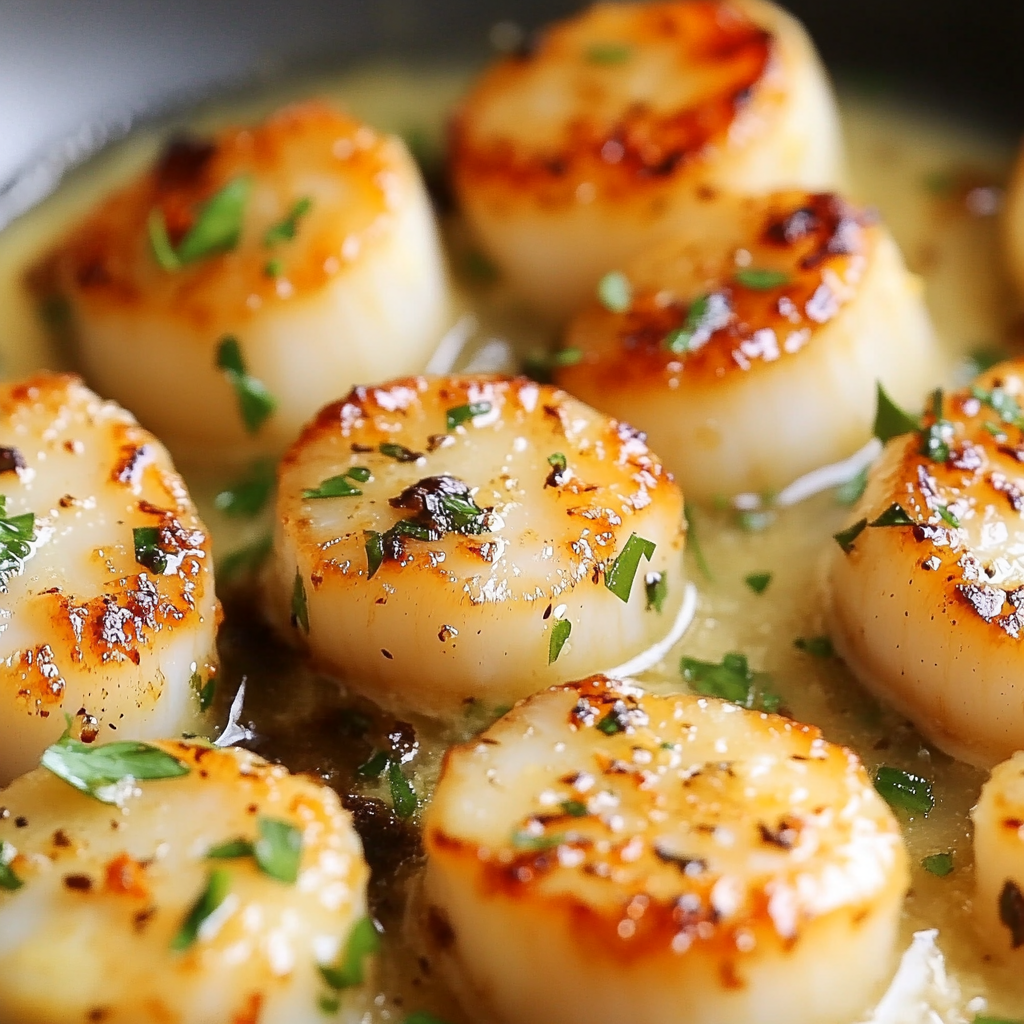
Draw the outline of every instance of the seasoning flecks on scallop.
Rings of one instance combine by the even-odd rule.
[[[714,218],[713,199],[720,193],[759,193],[782,187],[829,188],[839,183],[841,157],[838,118],[828,83],[809,38],[797,21],[773,4],[744,1],[694,0],[690,2],[601,3],[548,29],[528,52],[506,57],[484,74],[458,110],[451,140],[455,190],[471,228],[517,292],[543,313],[566,316],[588,296],[600,277],[666,236],[703,237]]]
[[[683,695],[653,696],[628,682],[596,677],[531,696],[479,737],[449,751],[423,831],[428,860],[424,889],[425,912],[448,923],[450,963],[463,976],[459,987],[472,1012],[510,1024],[596,1024],[634,1020],[660,1024],[747,1024],[845,1024],[867,1005],[890,968],[909,870],[898,827],[852,751],[825,742],[817,729],[712,699]]]
[[[865,493],[851,513],[831,562],[832,639],[864,685],[909,717],[930,741],[962,760],[989,766],[1024,747],[1024,456],[1024,362],[1014,361],[995,366],[963,391],[933,395],[919,429],[893,438],[872,470]]]
[[[720,222],[715,232],[697,242],[680,238],[660,244],[624,269],[628,298],[621,306],[595,295],[570,324],[565,343],[577,359],[557,372],[558,383],[580,398],[643,428],[692,500],[780,490],[801,475],[851,455],[870,438],[878,379],[901,401],[918,405],[934,375],[935,341],[919,282],[907,272],[893,238],[871,215],[831,193],[784,192],[758,198],[718,200]]]
[[[257,126],[226,128],[209,137],[172,139],[155,165],[103,202],[37,265],[30,279],[38,293],[67,303],[78,356],[91,384],[133,410],[181,458],[238,462],[255,453],[282,451],[316,409],[355,383],[422,369],[444,331],[447,314],[447,281],[433,213],[416,165],[402,142],[314,100],[282,109]]]
[[[383,707],[450,715],[471,698],[495,707],[570,677],[622,663],[668,633],[684,598],[682,494],[639,433],[623,423],[608,419],[556,388],[520,378],[469,377],[415,378],[356,388],[347,398],[323,410],[285,457],[280,470],[271,595],[276,618],[325,667]]]
[[[333,790],[240,749],[216,749],[197,741],[90,747],[88,754],[54,748],[43,762],[59,769],[63,758],[79,757],[73,767],[88,779],[90,756],[106,755],[98,770],[127,776],[128,787],[119,807],[110,805],[43,766],[18,779],[2,793],[6,814],[0,817],[0,1019],[27,1024],[97,1020],[107,1024],[224,1023],[311,1024],[326,1019],[324,1006],[340,1005],[331,1020],[358,1021],[366,1009],[358,981],[371,970],[377,935],[366,915],[367,868],[358,836]]]
[[[74,718],[73,731],[84,739],[165,736],[196,725],[217,667],[216,632],[219,615],[209,537],[163,446],[126,411],[88,391],[73,375],[42,375],[0,389],[0,602],[0,784],[29,768]]]

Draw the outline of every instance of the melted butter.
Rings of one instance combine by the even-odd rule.
[[[904,940],[916,929],[934,927],[966,1000],[984,996],[990,1014],[1020,1016],[1024,981],[985,956],[971,929],[972,873],[969,813],[985,776],[928,748],[910,726],[869,698],[836,659],[815,657],[794,648],[794,639],[824,634],[821,565],[845,513],[830,493],[777,513],[765,528],[754,533],[740,528],[731,512],[696,512],[696,531],[711,578],[704,577],[691,548],[688,571],[701,590],[694,625],[662,664],[641,679],[659,693],[684,688],[678,669],[680,655],[718,661],[727,651],[743,651],[755,670],[768,672],[787,712],[858,751],[871,772],[882,762],[925,776],[934,782],[935,808],[927,818],[901,815],[915,870],[904,916]],[[228,616],[222,640],[225,664],[218,702],[223,711],[240,677],[250,680],[245,718],[255,724],[257,751],[297,770],[315,771],[341,791],[373,799],[378,825],[363,830],[375,860],[374,905],[390,936],[381,965],[378,992],[366,1019],[397,1020],[413,1009],[427,1009],[454,1023],[465,1019],[435,974],[430,938],[410,924],[418,867],[415,827],[391,817],[385,782],[363,779],[354,770],[400,726],[371,709],[352,705],[335,682],[316,676],[290,652],[251,626],[257,616],[246,598],[226,591]],[[955,179],[961,172],[981,185],[1002,183],[1009,169],[1008,145],[880,100],[847,95],[843,102],[853,195],[878,207],[923,283],[944,347],[946,365],[935,382],[948,385],[963,379],[963,354],[1002,341],[1014,310],[1000,266],[997,219],[968,213]],[[211,128],[223,123],[256,119],[289,99],[316,94],[338,101],[380,128],[401,132],[421,149],[437,152],[447,114],[463,88],[465,76],[382,65],[341,76],[295,83],[261,96],[205,108],[174,124],[143,130],[72,173],[55,195],[0,233],[0,358],[5,377],[18,377],[42,366],[63,367],[68,359],[51,341],[21,286],[22,269],[66,226],[114,185],[150,162],[169,127]],[[460,361],[502,370],[509,352],[492,339],[507,339],[522,353],[551,341],[498,284],[484,286],[463,274],[470,319],[461,324],[470,339]],[[446,725],[412,722],[420,748],[405,769],[422,800],[432,789],[444,747],[486,725],[498,709],[470,707],[462,721]],[[211,498],[226,481],[205,470],[186,471],[221,554],[263,535],[268,523],[231,520],[215,510]],[[451,261],[458,276],[471,254],[460,225],[454,220],[446,226]],[[943,880],[919,866],[923,857],[952,851],[955,871]],[[759,597],[743,583],[747,574],[771,572],[770,588]],[[984,212],[986,193],[974,197],[976,212]]]

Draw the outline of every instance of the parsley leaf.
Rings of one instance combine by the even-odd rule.
[[[382,454],[400,463],[407,463],[414,462],[424,457],[423,453],[416,452],[400,444],[389,442],[383,442],[378,447],[378,451]]]
[[[275,486],[275,463],[268,459],[260,459],[253,463],[245,475],[231,483],[214,498],[215,507],[231,518],[254,518],[266,507]]]
[[[492,408],[492,403],[485,401],[475,403],[471,403],[449,409],[446,414],[446,426],[449,433],[453,431],[459,426],[470,421],[475,417],[490,412]]]
[[[76,789],[104,803],[119,804],[124,799],[118,784],[128,781],[157,780],[180,777],[189,774],[189,767],[161,749],[142,742],[128,741],[97,745],[88,745],[65,734],[42,754],[41,765]]]
[[[518,850],[530,852],[540,852],[558,847],[566,841],[566,835],[561,833],[546,835],[537,835],[531,832],[519,829],[513,831],[511,838],[511,845]]]
[[[916,525],[916,521],[910,517],[900,504],[893,503],[873,521],[867,524],[872,527],[885,527],[912,526]]]
[[[322,481],[315,489],[303,489],[302,494],[303,498],[307,500],[354,496],[361,496],[364,492],[352,483],[351,479],[359,479],[354,472],[363,467],[357,467],[342,474],[333,476]]]
[[[6,851],[7,845],[3,840],[0,840],[0,889],[10,891],[14,891],[20,888],[24,884],[22,880],[18,878],[10,864]]]
[[[586,804],[582,801],[569,799],[564,801],[559,805],[562,812],[572,817],[584,817],[588,815],[588,809]]]
[[[287,884],[293,884],[297,881],[301,859],[302,841],[302,831],[291,823],[275,818],[261,817],[257,820],[260,836],[253,846],[253,856],[260,870],[268,876]]]
[[[280,221],[268,228],[264,235],[264,246],[271,247],[282,242],[293,240],[296,234],[299,220],[308,213],[312,205],[312,201],[308,196],[300,198],[296,201],[286,216]]]
[[[177,258],[181,264],[186,265],[215,254],[233,249],[237,246],[241,235],[243,215],[251,184],[247,177],[239,177],[230,181],[216,193],[201,207],[191,228],[182,240],[177,250]]]
[[[756,573],[746,576],[744,581],[751,591],[758,595],[763,594],[772,581],[772,573],[768,572]]]
[[[216,359],[216,366],[225,373],[235,392],[241,415],[247,431],[255,434],[265,421],[277,409],[277,401],[270,393],[262,382],[248,374],[237,338],[229,335],[224,337],[219,344]]]
[[[976,385],[971,387],[971,395],[977,400],[993,409],[1004,423],[1014,425],[1024,429],[1024,416],[1016,399],[1003,388],[997,386],[988,391]]]
[[[829,637],[825,635],[806,638],[800,637],[794,640],[794,647],[817,658],[828,659],[835,657],[834,647]]]
[[[152,253],[158,265],[167,272],[178,271],[181,267],[181,262],[171,243],[163,213],[159,208],[154,208],[150,213],[147,219],[147,232]]]
[[[31,512],[9,517],[6,512],[6,496],[0,494],[0,590],[5,590],[7,581],[24,569],[25,562],[32,554],[32,542],[35,536],[35,515]]]
[[[954,869],[953,854],[949,852],[943,852],[930,855],[923,858],[921,864],[924,869],[935,876],[942,878],[947,877]]]
[[[731,314],[731,308],[726,297],[719,293],[708,293],[698,297],[690,304],[684,323],[666,336],[665,343],[670,352],[680,354],[693,351],[706,343],[714,332],[727,324]]]
[[[611,271],[603,276],[597,285],[597,296],[599,301],[608,311],[619,314],[627,312],[631,307],[633,297],[631,284],[627,276],[620,271]]]
[[[368,530],[364,532],[364,546],[367,557],[368,579],[372,578],[378,570],[384,559],[383,535],[379,532]]]
[[[707,581],[712,582],[714,578],[700,544],[695,518],[691,506],[687,503],[684,507],[684,521],[686,525],[686,537],[687,545],[692,553],[698,568]]]
[[[848,554],[852,551],[855,541],[863,531],[867,527],[868,523],[866,518],[862,518],[847,528],[834,534],[833,537],[837,542],[843,551]]]
[[[362,984],[366,976],[366,959],[380,951],[380,936],[371,918],[365,916],[354,925],[349,935],[345,950],[340,962],[334,966],[320,965],[320,973],[329,986],[337,991]]]
[[[241,838],[236,838],[217,845],[209,849],[206,854],[207,859],[236,859],[252,856],[254,849],[252,841]]]
[[[744,268],[734,273],[734,280],[743,286],[752,290],[767,291],[789,283],[792,277],[787,273],[768,269],[750,268]]]
[[[168,563],[167,553],[160,546],[160,527],[135,527],[133,531],[133,538],[135,558],[137,563],[158,575],[162,575],[166,570]]]
[[[216,869],[210,872],[206,885],[192,906],[179,931],[171,942],[171,949],[178,951],[185,951],[197,940],[199,931],[203,923],[217,910],[227,897],[230,887],[230,873],[224,869]]]
[[[681,659],[680,668],[682,675],[697,693],[727,700],[749,709],[758,709],[770,712],[776,711],[781,703],[780,698],[766,687],[771,678],[765,673],[756,673],[751,670],[746,655],[732,651],[724,656],[721,663],[713,663],[687,657]]]
[[[878,768],[875,778],[875,788],[892,807],[904,809],[913,813],[921,813],[926,817],[934,806],[934,798],[931,783],[923,777],[884,765]]]
[[[300,627],[308,636],[309,630],[308,603],[303,578],[300,571],[296,568],[291,601],[291,625]]]
[[[650,561],[656,549],[656,544],[639,536],[634,532],[629,537],[622,550],[605,572],[605,586],[623,602],[628,602],[633,582],[642,556]]]
[[[549,640],[548,665],[552,664],[556,661],[571,633],[571,622],[567,619],[561,619],[552,624]]]
[[[658,614],[662,613],[664,602],[667,596],[667,579],[666,574],[658,572],[650,572],[645,577],[646,610],[654,609]]]
[[[400,761],[392,759],[388,765],[387,776],[393,806],[396,816],[400,819],[407,819],[413,815],[417,807],[417,797],[414,789],[402,770]]]
[[[918,431],[920,427],[920,422],[900,408],[887,393],[880,382],[876,382],[877,402],[873,432],[875,436],[884,443],[897,436],[908,433]]]
[[[200,712],[205,713],[212,704],[216,689],[216,680],[211,676],[204,684],[201,674],[197,671],[192,674],[190,681],[190,685],[198,700]]]

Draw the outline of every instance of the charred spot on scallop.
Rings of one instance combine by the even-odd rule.
[[[878,380],[902,402],[918,403],[932,380],[935,338],[918,286],[907,271],[893,239],[874,216],[831,193],[782,192],[755,198],[715,200],[716,230],[696,240],[684,235],[655,246],[622,269],[632,297],[626,307],[612,306],[599,294],[581,309],[569,326],[565,345],[579,357],[555,371],[558,383],[597,407],[643,426],[690,496],[709,501],[717,496],[781,490],[800,476],[851,455],[870,438]]]
[[[630,681],[595,677],[532,695],[477,738],[450,750],[424,824],[426,901],[443,910],[455,938],[443,961],[469,979],[469,1013],[510,1021],[675,1021],[684,999],[688,1021],[724,1024],[762,1018],[758,1008],[771,1007],[770,1020],[833,1023],[853,1018],[889,969],[909,871],[897,824],[852,752],[825,742],[816,728],[694,695],[650,695]],[[567,990],[556,979],[584,976],[588,985]]]
[[[473,230],[519,292],[541,310],[561,316],[579,303],[602,275],[657,240],[680,234],[694,239],[707,233],[707,209],[720,194],[760,193],[781,187],[827,188],[836,184],[840,162],[838,122],[829,87],[809,40],[798,23],[772,4],[694,0],[624,5],[601,3],[548,29],[528,57],[501,60],[480,79],[457,113],[451,138],[454,187]]]
[[[196,726],[202,706],[198,693],[217,672],[216,631],[218,616],[209,536],[163,446],[123,409],[97,397],[72,376],[41,375],[0,389],[0,442],[14,468],[0,477],[0,585],[5,599],[0,668],[0,782],[26,770],[66,727],[65,716],[75,716],[75,727],[87,740],[114,728],[142,739]]]
[[[595,412],[559,389],[520,378],[468,377],[409,378],[356,389],[341,401],[324,409],[285,456],[280,475],[271,605],[282,626],[292,617],[291,599],[301,581],[309,630],[287,629],[323,665],[383,706],[438,714],[452,712],[468,698],[501,705],[572,674],[616,663],[642,651],[668,632],[683,602],[681,494],[639,432]],[[646,599],[646,573],[660,573],[665,597],[654,607]],[[395,450],[420,454],[396,460]]]

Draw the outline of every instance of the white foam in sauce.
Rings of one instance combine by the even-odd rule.
[[[935,808],[927,818],[902,819],[915,870],[904,916],[905,945],[921,929],[936,929],[950,976],[959,987],[959,1007],[928,1019],[949,1020],[987,1004],[988,1014],[1021,1017],[1024,981],[984,954],[973,933],[970,912],[972,873],[969,812],[985,776],[927,747],[909,724],[881,707],[857,685],[839,660],[813,657],[794,648],[793,639],[823,634],[820,565],[845,514],[831,489],[775,512],[764,529],[743,529],[734,511],[696,512],[696,532],[710,579],[689,552],[689,574],[700,590],[695,617],[680,642],[641,678],[653,691],[681,690],[680,655],[718,661],[728,651],[744,652],[754,669],[768,671],[788,713],[857,750],[871,772],[882,762],[926,776],[934,782]],[[406,925],[405,905],[419,871],[417,825],[392,817],[388,792],[377,781],[361,779],[354,770],[395,731],[420,746],[408,768],[420,799],[428,799],[445,745],[488,724],[495,710],[470,706],[462,720],[445,727],[418,721],[403,725],[347,698],[337,682],[316,676],[291,652],[250,627],[256,610],[228,587],[222,644],[225,666],[218,702],[222,723],[241,676],[249,678],[242,724],[254,726],[253,748],[295,770],[316,772],[345,794],[356,814],[375,872],[372,897],[389,937],[371,1020],[400,1020],[413,1009],[429,1010],[454,1024],[464,1019],[431,970],[431,940]],[[877,206],[897,237],[911,269],[924,278],[929,305],[949,359],[942,385],[963,382],[965,353],[1006,342],[1014,310],[1000,262],[997,216],[991,215],[1012,156],[1010,144],[903,107],[889,98],[842,92],[853,197]],[[142,130],[70,175],[55,195],[0,233],[0,370],[15,378],[39,366],[64,366],[21,285],[21,271],[65,226],[112,187],[152,159],[169,126]],[[258,97],[203,109],[183,121],[196,129],[256,118],[291,98],[317,94],[340,103],[378,127],[401,132],[429,157],[438,153],[445,117],[467,81],[462,74],[383,65],[313,82],[296,82]],[[451,216],[446,226],[452,266],[466,293],[461,330],[469,339],[456,365],[501,370],[510,355],[550,343],[498,283],[482,284],[468,272],[469,250],[459,223]],[[211,498],[228,481],[184,467],[222,556],[264,535],[268,522],[230,520],[215,510]],[[949,851],[955,870],[943,879],[919,866],[926,855]],[[743,583],[747,574],[771,572],[770,598],[756,595]]]

